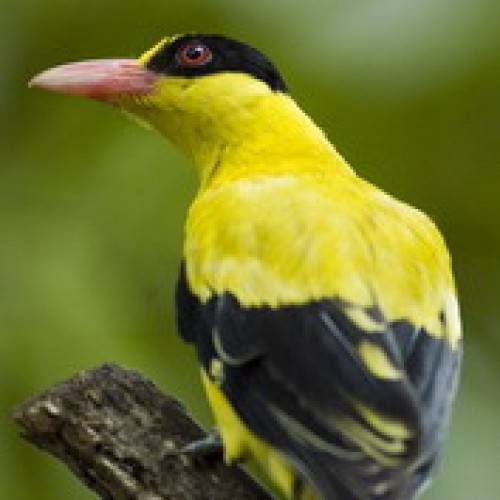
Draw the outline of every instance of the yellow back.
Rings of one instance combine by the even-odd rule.
[[[328,163],[322,166],[302,164],[302,171],[287,172],[286,166],[258,164],[253,168],[234,169],[221,163],[209,186],[201,191],[192,206],[188,217],[185,253],[189,281],[194,291],[205,300],[213,293],[232,292],[245,306],[297,304],[316,299],[339,297],[358,306],[379,305],[389,321],[404,319],[426,328],[431,334],[448,336],[454,344],[460,335],[458,324],[444,330],[439,318],[440,311],[456,307],[448,254],[441,237],[433,224],[424,214],[397,201],[347,171],[341,173]],[[367,321],[356,308],[356,322]]]

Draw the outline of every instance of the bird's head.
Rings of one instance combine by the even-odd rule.
[[[247,136],[252,127],[248,122],[266,97],[279,95],[286,99],[286,85],[274,65],[259,51],[245,44],[220,35],[193,35],[167,37],[136,59],[106,59],[71,63],[44,71],[31,80],[30,85],[55,91],[82,96],[112,104],[132,114],[157,129],[199,163],[211,163],[218,147],[239,140],[246,128]]]

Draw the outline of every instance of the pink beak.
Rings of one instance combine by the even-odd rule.
[[[157,75],[143,66],[134,59],[105,59],[85,61],[67,64],[49,69],[37,75],[29,82],[29,86],[37,87],[63,93],[88,97],[97,100],[109,102],[118,96],[139,96],[148,94],[153,90]]]

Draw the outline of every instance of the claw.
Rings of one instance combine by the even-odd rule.
[[[196,457],[205,457],[215,455],[223,456],[223,443],[220,434],[217,429],[212,429],[203,437],[185,445],[182,448],[166,452],[165,455],[186,455]]]

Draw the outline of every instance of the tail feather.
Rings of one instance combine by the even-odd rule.
[[[311,484],[318,500],[406,500],[413,497],[421,485],[420,478],[415,479],[411,473],[402,469],[378,470],[372,464],[365,461],[347,466],[343,461],[334,459],[330,456],[310,450],[310,451],[302,454],[300,468],[300,472],[307,483]],[[300,499],[312,497],[304,495],[297,498]]]

